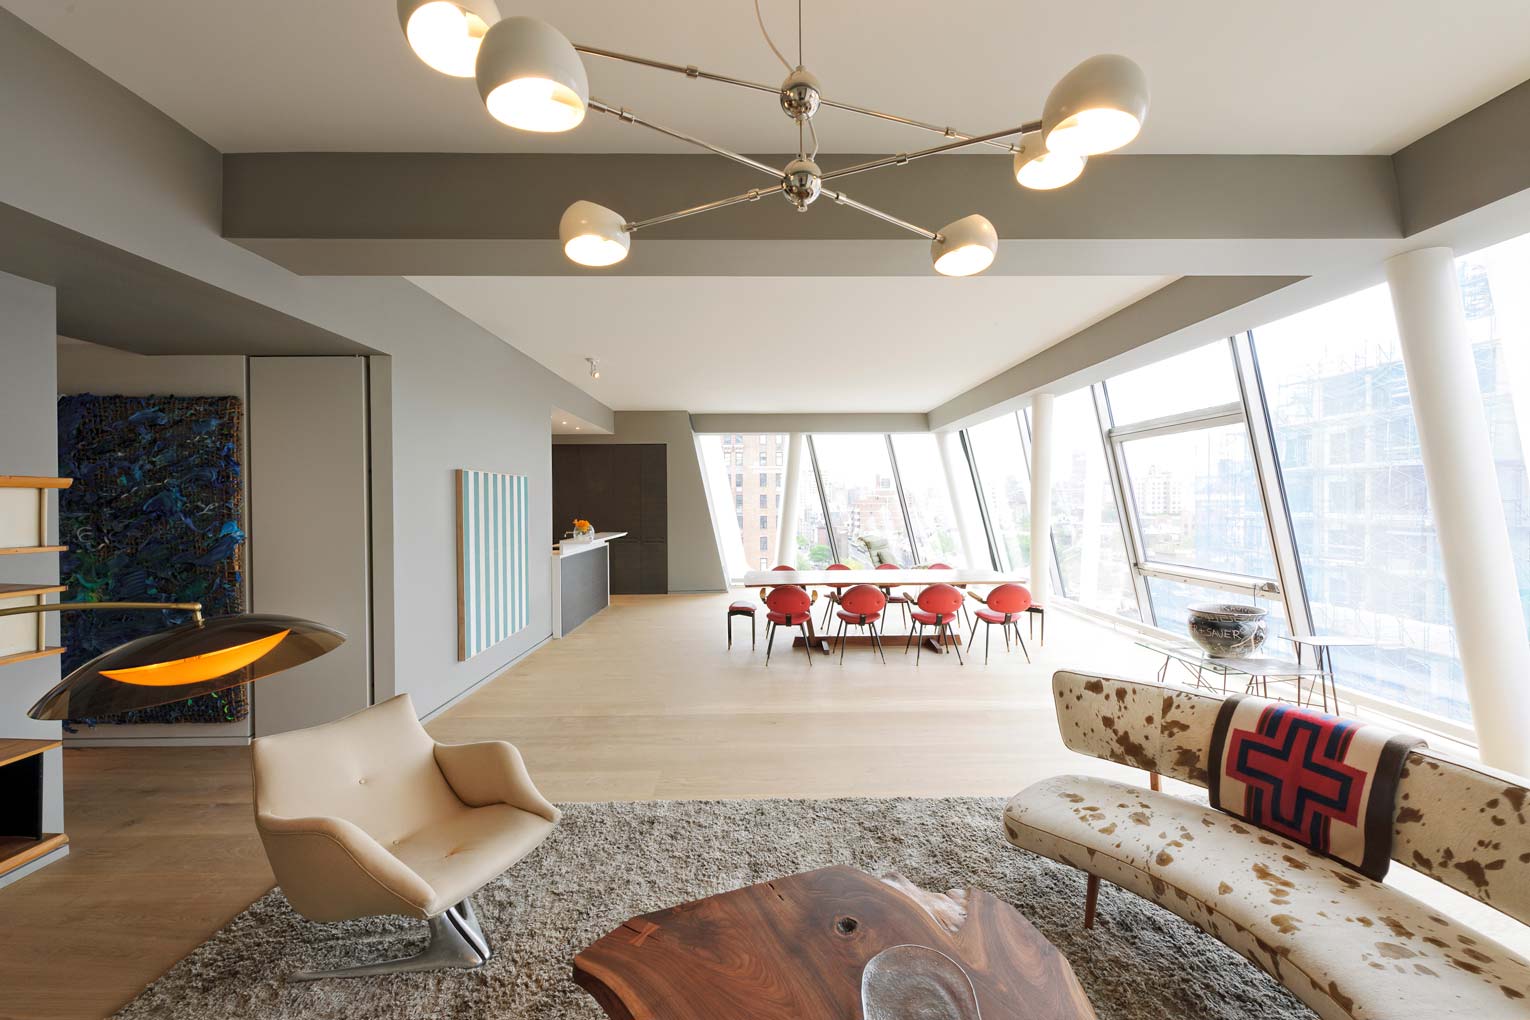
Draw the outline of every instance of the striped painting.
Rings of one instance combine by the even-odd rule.
[[[529,536],[529,486],[527,476],[467,470],[457,470],[458,539],[458,655],[464,661],[496,645],[527,626],[530,621]]]

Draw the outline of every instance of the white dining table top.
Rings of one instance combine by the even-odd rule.
[[[757,588],[787,585],[812,586],[848,586],[868,584],[880,587],[925,586],[936,584],[974,584],[995,585],[1005,583],[1025,584],[1025,580],[1018,573],[977,568],[926,569],[840,570],[750,571],[744,575],[743,587]]]

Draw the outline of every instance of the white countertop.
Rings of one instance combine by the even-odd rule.
[[[588,542],[575,542],[559,543],[553,550],[553,556],[570,556],[602,547],[613,540],[626,536],[628,532],[596,532],[592,540]]]

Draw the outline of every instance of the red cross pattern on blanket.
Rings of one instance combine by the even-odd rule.
[[[1245,818],[1325,852],[1329,849],[1329,829],[1333,820],[1356,827],[1368,774],[1343,762],[1357,724],[1291,706],[1271,705],[1262,712],[1255,730],[1237,729],[1229,737],[1225,768],[1228,776],[1246,784]]]

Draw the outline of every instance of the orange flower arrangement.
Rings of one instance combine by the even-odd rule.
[[[592,526],[588,520],[576,518],[572,521],[575,532],[582,532],[593,531]]]

